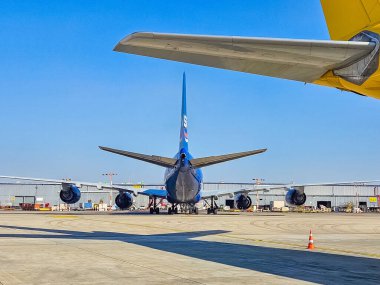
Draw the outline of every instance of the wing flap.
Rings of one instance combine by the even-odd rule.
[[[215,164],[237,159],[248,156],[254,155],[265,152],[268,149],[258,149],[260,150],[255,150],[251,151],[243,152],[229,154],[217,156],[212,156],[200,158],[192,159],[190,161],[191,165],[195,168],[199,168],[209,166]]]
[[[152,33],[135,33],[128,36],[118,43],[114,49],[116,51],[158,58],[190,63],[207,66],[275,77],[296,80],[304,82],[312,82],[318,79],[329,70],[339,68],[356,61],[368,54],[373,50],[375,44],[364,42],[332,41],[300,40],[265,38],[233,37]]]
[[[158,165],[164,167],[173,167],[175,164],[177,160],[176,159],[159,156],[152,155],[148,155],[137,153],[121,150],[105,147],[99,146],[100,149],[117,154],[125,156],[139,160]]]

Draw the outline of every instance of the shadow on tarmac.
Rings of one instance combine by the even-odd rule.
[[[360,283],[365,284],[379,284],[380,276],[380,259],[315,252],[248,245],[212,241],[194,240],[194,238],[225,233],[229,231],[216,230],[161,234],[147,235],[141,235],[101,231],[87,232],[64,230],[0,225],[1,228],[42,232],[44,233],[28,233],[0,234],[0,238],[27,238],[93,240],[113,240],[125,242],[199,259],[256,271],[312,282],[326,284]]]

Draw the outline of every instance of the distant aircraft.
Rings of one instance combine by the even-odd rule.
[[[203,176],[201,168],[212,165],[244,157],[258,154],[266,151],[266,149],[262,149],[216,156],[212,156],[200,158],[193,158],[189,151],[188,122],[186,100],[186,78],[184,73],[183,76],[182,97],[181,120],[180,135],[179,150],[173,158],[135,153],[127,151],[119,150],[101,146],[100,149],[139,160],[158,165],[166,168],[164,183],[166,189],[150,189],[140,192],[140,194],[150,196],[154,198],[164,198],[173,205],[168,210],[169,214],[177,212],[177,205],[185,204],[190,213],[197,213],[198,209],[194,206],[202,199],[211,197],[202,193],[202,184]],[[159,209],[154,202],[150,212],[159,213]],[[216,209],[213,202],[209,211],[216,213]]]
[[[380,99],[379,43],[380,37],[380,1],[350,0],[321,0],[330,35],[332,40],[306,40],[219,36],[153,33],[149,32],[140,32],[129,35],[119,42],[114,49],[116,51],[207,66],[275,77],[322,85],[356,93],[362,95]]]
[[[236,159],[265,152],[267,149],[260,149],[251,151],[199,158],[193,158],[189,152],[188,123],[186,103],[186,79],[184,73],[183,78],[181,122],[179,150],[177,154],[172,158],[153,155],[148,155],[126,151],[100,146],[100,149],[157,165],[166,168],[165,177],[164,189],[146,189],[139,191],[124,186],[66,180],[61,180],[8,176],[0,176],[0,178],[6,179],[10,179],[48,182],[54,184],[62,184],[62,189],[59,195],[62,201],[69,204],[75,204],[81,199],[81,192],[79,188],[83,186],[93,186],[99,189],[117,190],[120,193],[116,196],[115,203],[121,209],[129,209],[133,204],[133,196],[142,195],[146,195],[154,200],[150,208],[150,214],[154,213],[159,214],[160,209],[157,203],[157,198],[162,199],[166,199],[172,205],[168,210],[169,214],[178,213],[178,206],[182,206],[189,213],[198,213],[198,209],[194,205],[203,199],[208,203],[209,207],[207,211],[208,214],[217,214],[218,207],[216,200],[220,197],[224,196],[235,197],[236,205],[239,209],[247,209],[253,204],[248,194],[252,192],[282,189],[286,191],[286,200],[289,205],[303,205],[306,200],[306,195],[304,192],[304,186],[323,185],[331,185],[332,183],[309,184],[297,185],[256,185],[250,189],[230,190],[226,189],[216,190],[202,191],[202,181],[203,177],[201,168],[212,165]],[[370,181],[365,181],[361,182],[342,182],[333,184],[346,184],[365,183]]]

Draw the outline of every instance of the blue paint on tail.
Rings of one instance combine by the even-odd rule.
[[[180,140],[179,150],[180,153],[184,152],[187,153],[188,151],[188,129],[187,131],[188,123],[187,118],[186,97],[186,77],[185,73],[183,73],[183,77],[182,96],[182,102],[181,119]]]

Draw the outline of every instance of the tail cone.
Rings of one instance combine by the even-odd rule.
[[[314,243],[313,239],[312,230],[310,229],[309,239],[309,243],[308,244],[307,249],[312,250],[314,249]]]

